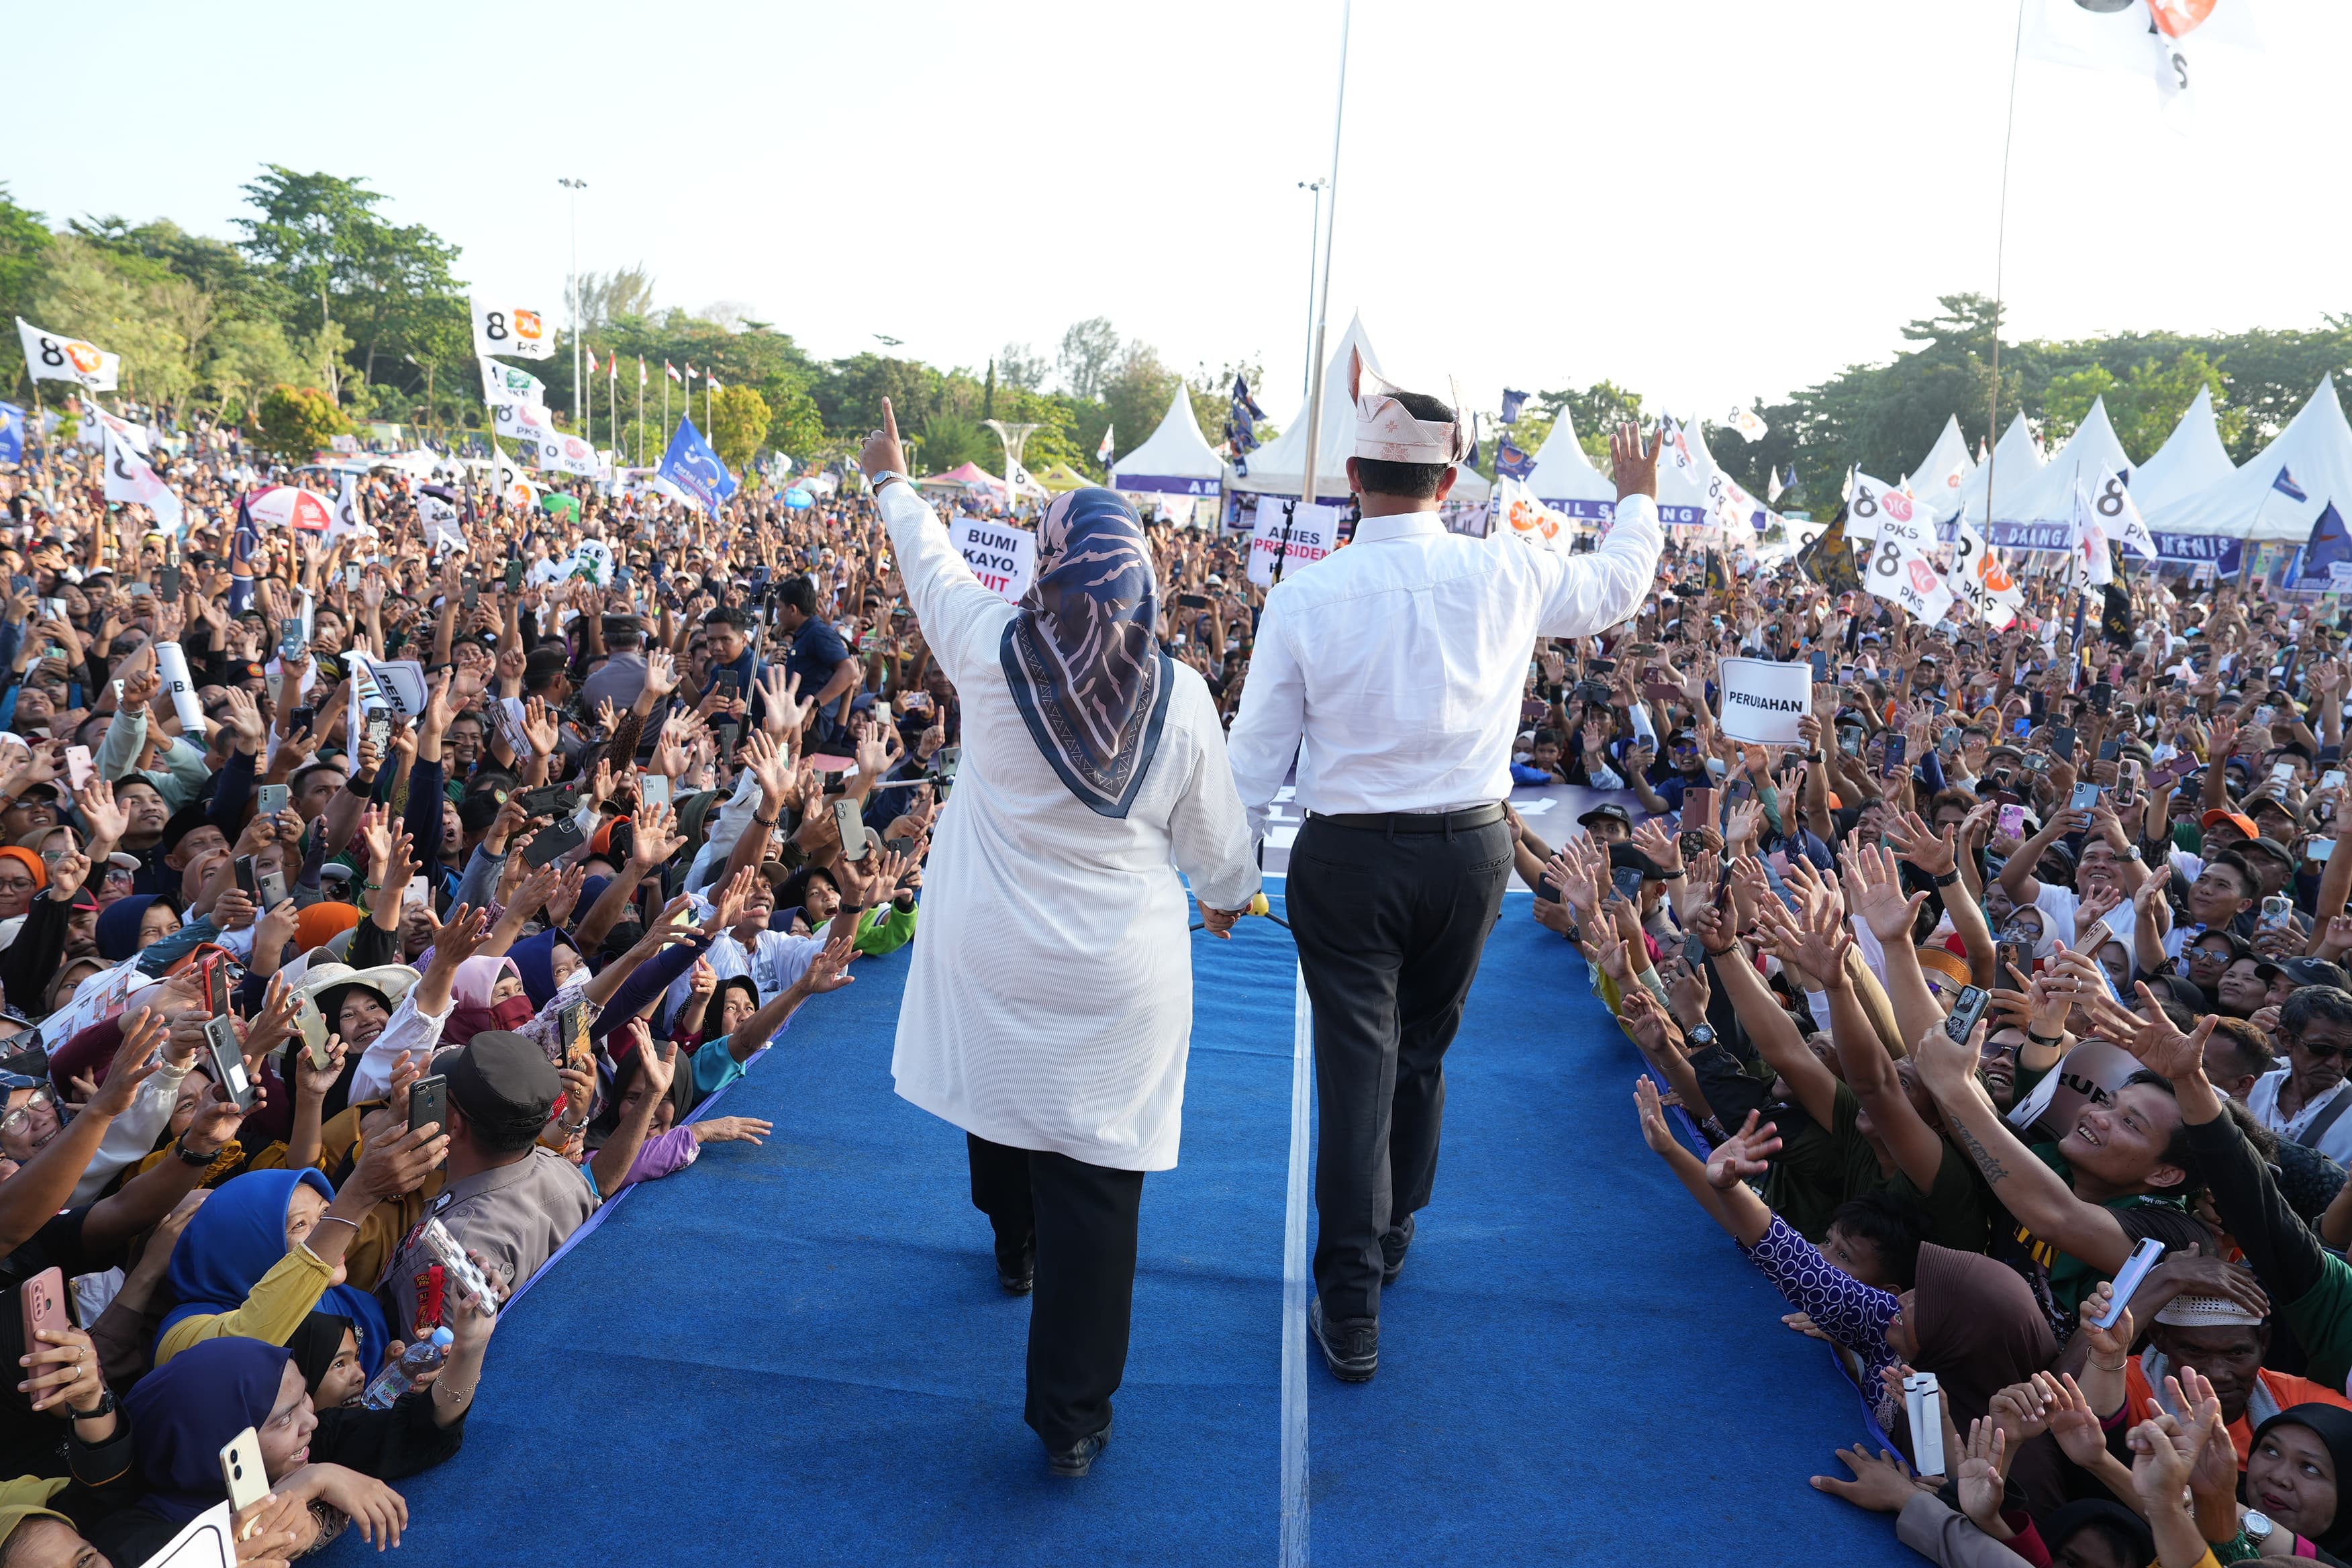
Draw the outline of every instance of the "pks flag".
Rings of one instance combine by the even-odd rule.
[[[542,404],[516,403],[493,406],[493,429],[497,435],[523,443],[532,443],[555,436],[551,412]]]
[[[537,510],[540,489],[524,477],[521,471],[499,447],[494,437],[491,442],[494,458],[494,485],[498,499],[523,510]]]
[[[2122,477],[2109,470],[2100,481],[2091,502],[2108,540],[2152,562],[2158,558],[2158,547]]]
[[[593,478],[597,471],[596,455],[590,444],[574,436],[565,435],[541,437],[538,443],[538,466],[543,468]]]
[[[1497,476],[1520,480],[1528,479],[1534,466],[1534,458],[1520,448],[1507,437],[1498,437],[1496,453],[1496,466]]]
[[[1114,447],[1114,437],[1115,426],[1108,424],[1096,454],[1098,463],[1107,464],[1110,461]]]
[[[2336,506],[2331,501],[2319,515],[2303,552],[2299,578],[2291,584],[2300,590],[2352,590],[2352,537]]]
[[[680,421],[657,471],[657,477],[713,515],[720,504],[738,491],[739,483],[688,418]]]
[[[529,359],[548,359],[554,353],[553,337],[545,311],[473,296],[469,300],[474,343],[478,354],[510,355]]]
[[[102,351],[88,342],[42,331],[18,317],[16,321],[29,380],[51,379],[71,381],[91,391],[113,390],[118,384],[121,355]]]
[[[0,401],[0,460],[19,463],[23,462],[25,426],[25,413],[21,406]]]
[[[1691,483],[1704,489],[1706,478],[1685,426],[1669,416],[1661,416],[1661,436],[1664,458]]]
[[[677,367],[665,360],[665,370],[669,379],[674,382],[683,382]]]
[[[182,531],[184,514],[180,498],[167,487],[140,454],[110,430],[106,435],[105,465],[105,499],[110,502],[130,502],[147,506],[163,526],[174,532]]]
[[[1855,471],[1850,519],[1875,523],[1876,535],[1864,579],[1870,593],[1897,605],[1925,625],[1941,620],[1955,597],[1929,557],[1937,539],[1926,508],[1899,489]]]
[[[1529,395],[1525,392],[1507,388],[1503,391],[1499,422],[1507,426],[1515,425]]]
[[[2019,41],[2021,55],[2080,68],[2119,71],[2152,80],[2168,110],[2189,98],[2194,71],[2191,64],[2210,44],[2261,48],[2248,0],[2025,0]]]
[[[2078,479],[2074,488],[2074,503],[2071,529],[2074,552],[2084,573],[2084,582],[2090,586],[2103,586],[2113,580],[2112,559],[2108,546],[2109,537],[2094,505],[2089,490]]]
[[[1496,482],[1492,503],[1494,518],[1499,525],[1488,528],[1489,538],[1508,536],[1557,551],[1568,550],[1573,525],[1567,517],[1542,503],[1522,481],[1504,475]]]
[[[2010,626],[2024,602],[2021,587],[1980,535],[1964,519],[1959,521],[1955,544],[1954,570],[1948,582],[1960,600],[1996,631]]]
[[[1736,405],[1731,410],[1727,421],[1727,426],[1750,442],[1761,439],[1769,431],[1769,426],[1751,408],[1745,405]]]
[[[494,407],[520,405],[545,405],[545,384],[529,372],[485,356],[479,356],[486,403]]]
[[[1784,489],[1778,468],[1773,468],[1768,473],[1767,504],[1776,507]]]
[[[2298,502],[2307,500],[2307,493],[2294,479],[2288,467],[2283,466],[2273,481],[2273,489]]]
[[[90,430],[103,433],[120,440],[139,455],[152,458],[148,431],[144,427],[110,414],[89,399],[79,399],[81,415]],[[90,444],[100,445],[101,440],[93,440]]]

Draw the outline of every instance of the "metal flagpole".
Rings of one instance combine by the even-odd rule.
[[[1311,182],[1298,182],[1299,187],[1310,189],[1314,195],[1310,230],[1309,284],[1307,323],[1309,341],[1312,341],[1315,324],[1318,265],[1318,256],[1321,237],[1322,195],[1327,184],[1323,179]],[[1302,392],[1307,392],[1311,386],[1312,371],[1311,363],[1302,366]]]
[[[572,365],[572,416],[575,428],[582,423],[581,305],[577,263],[577,193],[586,187],[586,181],[571,177],[559,177],[559,184],[571,193],[570,219],[570,279]]]
[[[636,466],[643,468],[643,426],[644,399],[643,395],[646,376],[644,358],[642,354],[638,356],[640,372],[636,393]]]
[[[1300,501],[1311,505],[1315,499],[1325,374],[1324,346],[1327,331],[1332,237],[1335,227],[1338,171],[1344,116],[1344,100],[1352,0],[1343,0],[1341,45],[1328,199],[1325,202],[1322,269],[1310,354],[1307,441]]]
[[[2005,240],[2007,201],[2014,138],[2014,110],[2026,0],[2020,0],[2005,123],[2004,152],[1996,239],[1996,286],[1993,319],[1985,497],[1986,517],[1984,548],[1992,550],[1994,483],[1997,477],[1998,448],[2001,434],[1998,418],[2000,383],[2000,336],[2004,310]]]

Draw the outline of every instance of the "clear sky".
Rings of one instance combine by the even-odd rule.
[[[1277,422],[1295,412],[1306,341],[1309,195],[1297,187],[1329,166],[1339,0],[1123,4],[765,3],[190,6],[139,2],[91,14],[68,5],[22,9],[9,24],[20,93],[53,81],[52,109],[21,123],[0,166],[16,198],[51,217],[110,213],[227,236],[242,184],[266,161],[362,178],[389,195],[389,216],[428,225],[463,247],[463,277],[560,302],[567,258],[566,174],[590,182],[577,212],[581,267],[646,264],[664,305],[740,301],[824,357],[903,339],[902,353],[978,369],[1007,341],[1050,352],[1069,321],[1100,313],[1180,368],[1261,360]],[[1358,1],[1341,157],[1331,335],[1359,309],[1390,374],[1491,407],[1504,384],[1536,390],[1610,377],[1674,408],[1719,418],[1733,398],[1773,396],[1897,347],[1897,329],[1948,292],[1990,289],[2014,0]],[[2147,82],[2026,61],[2018,86],[2006,275],[2013,329],[2027,335],[2309,325],[2352,306],[2338,98],[2352,16],[2341,0],[2260,0],[2263,54],[2209,51],[2200,134],[2186,141],[2160,127]]]

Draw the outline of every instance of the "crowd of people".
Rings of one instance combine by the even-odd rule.
[[[61,1280],[65,1308],[43,1327],[0,1313],[18,1363],[0,1564],[141,1561],[226,1494],[220,1449],[252,1427],[271,1489],[239,1517],[247,1561],[295,1558],[350,1530],[393,1545],[406,1520],[396,1483],[457,1452],[501,1302],[622,1189],[684,1173],[709,1142],[760,1142],[766,1122],[698,1113],[853,964],[916,942],[928,851],[963,744],[960,694],[925,640],[874,501],[845,495],[799,511],[751,496],[717,510],[587,492],[564,510],[527,509],[466,474],[357,480],[362,517],[320,532],[257,527],[241,498],[270,478],[223,431],[155,446],[184,526],[106,500],[97,456],[55,435],[5,475],[0,634],[0,1218],[11,1285]],[[2352,870],[2341,741],[2352,676],[2346,626],[2316,604],[2137,575],[2087,618],[2068,576],[2031,577],[2014,625],[1924,624],[1806,572],[1674,543],[1634,616],[1596,637],[1538,638],[1529,654],[1512,777],[1606,792],[1560,843],[1507,813],[1511,862],[1650,1065],[1634,1096],[1643,1138],[1861,1387],[1873,1431],[1818,1488],[1897,1515],[1901,1538],[1942,1563],[2189,1567],[2258,1554],[2352,1560],[2352,1398],[2351,1150]],[[1266,596],[1217,530],[1146,528],[1162,649],[1202,678],[1217,721],[1234,722]],[[1813,666],[1812,708],[1791,748],[1740,743],[1722,732],[1718,661],[1741,655]],[[362,1392],[441,1328],[446,1358],[387,1404]],[[1937,1384],[1941,1467],[1923,1474],[1910,1422],[1921,1373]]]
[[[1641,614],[1606,637],[1536,650],[1516,777],[1612,791],[1557,845],[1515,819],[1515,859],[1541,922],[1578,946],[1600,994],[1648,1063],[1634,1105],[1648,1146],[1786,1300],[1788,1330],[1826,1342],[1860,1391],[1872,1431],[1813,1486],[1896,1518],[1900,1539],[1941,1563],[2184,1568],[2263,1554],[2352,1561],[2352,1286],[2347,1056],[2352,1054],[2352,858],[2343,752],[2351,623],[2333,602],[2137,574],[2085,602],[2065,572],[2032,579],[2014,624],[1916,623],[1881,600],[1816,583],[1797,564],[1742,574],[1699,551],[1673,552]],[[1812,706],[1792,747],[1748,745],[1723,734],[1718,661],[1734,655],[1813,665]]]

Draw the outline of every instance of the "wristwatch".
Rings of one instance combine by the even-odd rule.
[[[1939,889],[1951,886],[1959,879],[1960,873],[1957,868],[1943,875],[1931,877],[1932,885]]]
[[[112,1389],[102,1387],[97,1406],[89,1410],[77,1410],[68,1405],[66,1409],[68,1417],[74,1420],[90,1420],[99,1418],[114,1412],[119,1405]],[[2268,1521],[2264,1520],[2264,1536],[2268,1533]]]
[[[2241,1531],[2257,1543],[2264,1542],[2272,1535],[2276,1528],[2273,1521],[2261,1512],[2250,1510],[2241,1520]]]
[[[185,1142],[185,1133],[174,1141],[173,1152],[182,1162],[193,1167],[207,1167],[219,1157],[220,1152],[217,1148],[210,1152],[200,1153],[190,1149]]]
[[[885,470],[868,479],[868,490],[877,494],[885,484],[893,480],[907,482],[911,485],[911,481],[906,474],[892,470]]]
[[[1685,1031],[1685,1043],[1691,1047],[1704,1048],[1714,1046],[1717,1042],[1717,1036],[1710,1025],[1703,1023]]]

